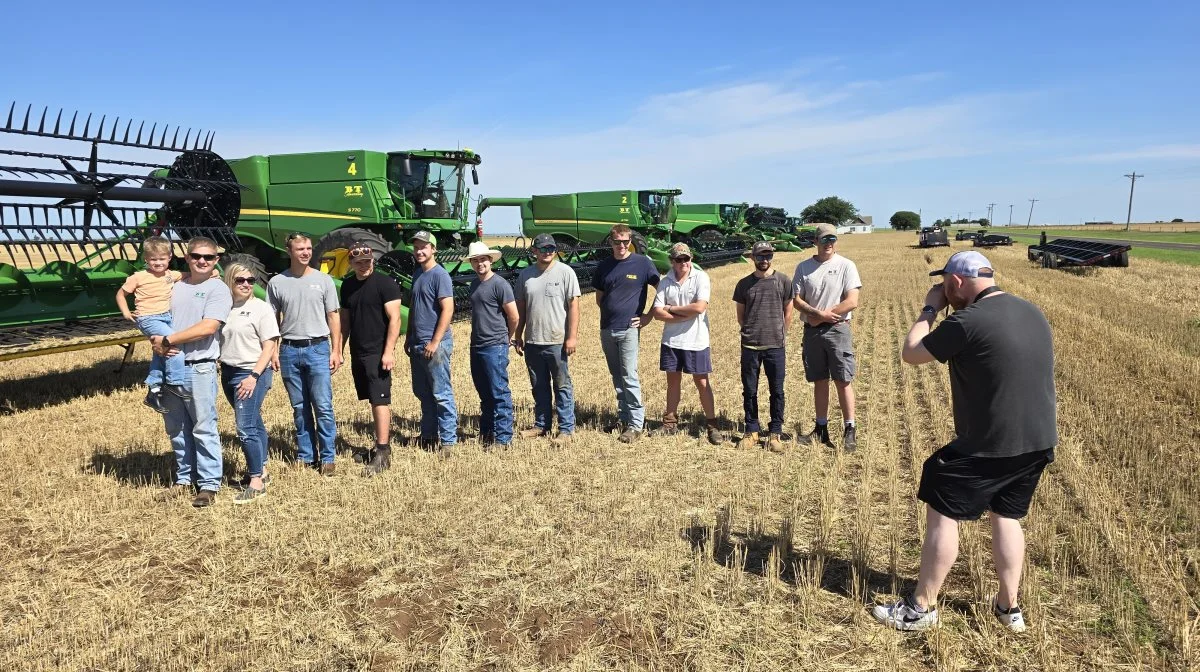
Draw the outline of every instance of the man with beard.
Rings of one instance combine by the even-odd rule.
[[[792,315],[792,284],[784,275],[772,268],[774,249],[769,241],[758,241],[753,246],[750,253],[756,270],[736,283],[733,299],[736,304],[737,319],[741,330],[741,372],[745,419],[745,432],[738,444],[738,449],[748,449],[758,445],[761,426],[759,421],[758,392],[760,368],[766,371],[770,396],[770,422],[766,447],[773,452],[783,452],[781,433],[784,421],[786,360],[785,339]]]

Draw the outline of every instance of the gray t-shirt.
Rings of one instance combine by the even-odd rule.
[[[793,278],[793,292],[806,303],[819,310],[829,310],[841,302],[848,291],[861,288],[862,284],[855,263],[839,254],[835,254],[823,263],[812,257],[798,263]],[[844,315],[845,320],[850,321],[853,312]]]
[[[785,347],[785,330],[784,325],[787,305],[791,303],[792,295],[792,286],[783,273],[776,271],[770,275],[760,278],[753,273],[743,278],[736,284],[733,297],[734,301],[745,305],[741,335],[741,346],[751,349],[771,349]]]
[[[427,272],[418,267],[413,277],[411,305],[409,311],[408,332],[409,338],[407,342],[412,345],[421,345],[429,343],[432,339],[441,313],[441,299],[454,297],[453,283],[447,271],[441,265],[435,265]],[[447,328],[441,340],[449,345],[453,343],[452,330]]]
[[[472,322],[471,343],[472,348],[507,345],[508,341],[508,322],[502,307],[516,300],[510,283],[494,273],[487,281],[481,281],[477,278],[470,284],[470,298],[472,309],[471,318]]]
[[[266,302],[252,295],[243,305],[232,308],[224,325],[219,333],[220,347],[220,360],[224,365],[245,369],[253,367],[262,353],[262,342],[279,337],[279,328],[274,314]]]
[[[1057,444],[1053,346],[1050,326],[1041,311],[1030,302],[1008,293],[984,298],[952,314],[922,340],[925,347],[939,362],[949,362],[951,389],[956,436],[948,447],[955,452],[982,457],[1009,457],[1051,449]]]
[[[566,264],[556,261],[543,272],[535,263],[521,270],[516,287],[516,300],[525,304],[526,318],[525,342],[537,345],[553,345],[565,343],[569,303],[581,295],[578,279],[574,270]]]
[[[218,278],[210,278],[201,283],[193,284],[185,282],[175,282],[171,296],[171,313],[174,332],[179,332],[195,325],[204,320],[212,319],[224,323],[228,317],[232,306],[232,295],[225,283]],[[219,332],[202,339],[178,345],[186,361],[192,361],[218,358],[220,353]]]
[[[281,313],[280,330],[283,339],[293,340],[317,338],[330,335],[327,313],[336,313],[339,309],[337,290],[331,276],[311,268],[304,275],[297,277],[289,269],[271,278],[268,285],[268,303],[274,312]]]

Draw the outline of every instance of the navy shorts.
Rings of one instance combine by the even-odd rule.
[[[351,370],[355,387],[359,400],[368,400],[372,406],[391,405],[391,372],[382,369],[380,355],[372,356],[351,356]]]
[[[958,453],[947,446],[938,450],[925,461],[917,497],[943,515],[956,520],[974,520],[980,518],[985,510],[1007,518],[1019,519],[1025,516],[1043,471],[1054,459],[1054,449],[1023,454],[1012,457],[981,457]]]
[[[710,347],[697,351],[672,348],[664,344],[660,348],[660,370],[666,372],[677,372],[698,375],[712,373],[711,351]]]

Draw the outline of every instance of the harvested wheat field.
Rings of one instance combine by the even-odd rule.
[[[864,282],[863,303],[853,322],[859,362],[859,449],[855,454],[790,445],[785,455],[710,446],[696,435],[624,445],[600,430],[616,408],[596,333],[599,312],[591,296],[583,297],[581,348],[572,364],[581,430],[576,445],[557,451],[543,441],[519,442],[505,453],[483,453],[474,436],[478,402],[467,371],[467,325],[455,324],[454,377],[466,440],[448,461],[413,449],[397,452],[391,473],[360,479],[350,449],[370,445],[369,408],[355,399],[348,369],[333,378],[342,445],[335,479],[322,479],[310,469],[291,465],[291,413],[278,378],[264,411],[272,439],[270,495],[256,504],[235,508],[229,488],[209,510],[151,500],[170,479],[173,461],[160,419],[140,404],[147,351],[139,345],[135,366],[114,375],[122,351],[112,348],[6,363],[0,373],[0,397],[13,412],[0,418],[0,516],[5,522],[0,550],[0,670],[800,669],[1185,669],[1200,662],[1200,472],[1193,455],[1200,440],[1200,276],[1184,267],[1139,260],[1130,268],[1067,272],[1033,267],[1021,246],[989,251],[1002,287],[1041,305],[1055,329],[1061,444],[1027,519],[1028,569],[1022,599],[1031,630],[1015,636],[994,623],[985,602],[995,587],[986,522],[964,525],[960,559],[943,592],[943,627],[928,634],[901,634],[876,625],[865,605],[909,589],[917,567],[924,508],[915,498],[921,461],[952,436],[948,377],[943,365],[903,366],[897,351],[931,281],[926,274],[951,252],[911,249],[911,233],[843,237],[840,250],[858,263]],[[740,416],[737,330],[730,296],[745,264],[714,269],[713,342],[717,404],[733,430]],[[798,325],[789,349],[788,432],[808,431],[813,402],[800,365]],[[649,417],[661,413],[665,380],[656,370],[660,322],[644,333],[640,367]],[[416,420],[406,367],[395,379],[397,430],[411,436]],[[510,368],[520,427],[531,423],[532,401],[524,368],[515,358]],[[243,458],[233,439],[232,413],[221,400],[227,475],[240,478]],[[777,267],[789,274],[802,253],[777,255]],[[699,411],[693,390],[684,384],[685,418]]]

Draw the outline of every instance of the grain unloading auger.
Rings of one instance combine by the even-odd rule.
[[[147,237],[160,234],[179,244],[197,235],[212,238],[225,250],[237,250],[238,239],[234,231],[241,205],[241,189],[229,165],[211,150],[214,133],[161,125],[92,118],[43,108],[39,115],[28,105],[22,114],[14,102],[9,109],[0,132],[29,139],[27,146],[0,148],[0,361],[29,355],[138,341],[138,334],[121,317],[115,302],[115,293],[128,275],[141,267],[140,244]],[[169,162],[149,162],[100,156],[100,145],[173,153]]]

